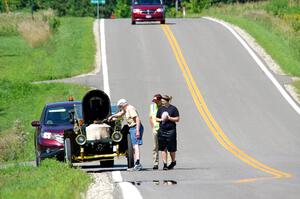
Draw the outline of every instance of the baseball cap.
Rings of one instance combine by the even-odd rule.
[[[162,98],[161,94],[155,94],[153,97],[152,102],[154,102],[156,100],[160,101]]]
[[[125,99],[119,99],[117,103],[118,108],[120,106],[124,106],[122,105],[128,104],[127,100]]]

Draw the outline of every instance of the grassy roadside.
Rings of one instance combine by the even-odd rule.
[[[94,41],[92,24],[93,20],[92,18],[74,18],[67,17],[59,19],[61,24],[56,33],[51,36],[48,42],[38,47],[33,48],[25,41],[21,35],[16,35],[0,36],[0,71],[1,69],[0,78],[1,79],[5,78],[11,80],[33,81],[54,79],[73,76],[90,71],[94,68],[94,61],[95,43]]]
[[[19,30],[19,24],[26,20],[24,23],[29,23],[27,13],[12,13],[8,15],[0,15],[0,164],[17,161],[15,162],[34,160],[33,129],[30,124],[32,120],[39,119],[43,107],[47,102],[65,101],[68,96],[73,96],[79,101],[88,89],[84,86],[57,83],[53,84],[32,84],[33,81],[53,79],[67,77],[87,72],[93,69],[94,62],[95,44],[92,29],[93,18],[59,18],[60,24],[56,31],[48,32],[46,21],[33,21],[33,26],[41,24],[45,28],[48,36],[43,38],[42,42],[32,44],[23,36]],[[51,160],[43,162],[43,166],[39,168],[26,166],[17,166],[5,169],[0,169],[0,198],[81,198],[80,194],[85,192],[87,186],[90,182],[90,178],[87,174],[80,171],[68,168],[64,164]],[[28,38],[35,39],[35,33],[27,32],[25,27],[25,34]],[[39,30],[41,26],[35,27]]]
[[[71,95],[80,100],[88,88],[76,85],[53,84],[35,85],[31,84],[32,81],[60,78],[83,73],[92,70],[94,61],[95,45],[92,29],[93,23],[93,18],[59,18],[60,25],[47,41],[36,47],[32,47],[28,41],[23,38],[17,27],[24,22],[28,23],[28,14],[24,13],[14,13],[9,15],[0,15],[0,119],[0,156],[0,162],[17,160],[21,161],[33,159],[33,129],[30,125],[31,120],[38,119],[45,103],[59,101],[64,101]],[[43,19],[44,14],[42,17],[36,16],[35,22],[29,17],[34,26],[38,19]],[[12,138],[20,136],[19,141]],[[21,147],[11,147],[9,145]],[[42,27],[38,26],[39,30]]]
[[[293,82],[295,83],[293,84],[297,90],[298,96],[300,96],[300,81],[295,81],[297,82]],[[299,98],[300,100],[300,97]]]
[[[20,199],[18,198],[27,199],[38,198],[51,199],[55,198],[66,199],[72,198],[76,199],[82,198],[88,185],[91,181],[90,177],[80,170],[68,168],[65,164],[51,160],[45,160],[40,168],[26,166],[20,167],[12,167],[4,169],[0,169],[0,198]]]
[[[262,2],[258,3],[235,4],[229,5],[221,5],[218,7],[212,7],[204,11],[203,15],[218,18],[240,27],[250,34],[280,66],[287,75],[300,77],[300,59],[299,54],[296,50],[300,48],[300,42],[296,43],[300,36],[300,32],[293,32],[291,25],[285,20],[270,14],[265,11],[266,2]],[[298,81],[293,83],[298,91],[299,99],[300,97],[300,83]]]

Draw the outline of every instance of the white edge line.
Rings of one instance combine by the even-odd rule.
[[[205,19],[213,21],[222,25],[228,29],[239,41],[249,53],[251,56],[259,66],[261,69],[267,76],[272,82],[274,84],[281,94],[288,102],[296,112],[300,115],[300,108],[296,103],[290,96],[286,91],[280,84],[272,74],[263,63],[249,46],[240,36],[237,32],[225,23],[223,22],[210,17],[202,17]]]
[[[113,171],[112,174],[113,182],[118,183],[122,192],[123,198],[124,199],[142,199],[142,197],[140,193],[136,187],[130,183],[128,182],[123,182],[122,176],[120,171]],[[105,34],[104,23],[104,19],[101,19],[100,28],[101,48],[101,59],[103,75],[104,91],[110,98],[110,91],[108,77],[107,61],[106,57],[106,53]]]
[[[142,197],[140,193],[136,187],[130,183],[128,182],[123,182],[122,176],[120,171],[112,171],[112,175],[113,181],[114,183],[118,183],[122,192],[123,199],[142,199]]]
[[[100,22],[100,30],[101,48],[101,59],[103,75],[103,81],[104,91],[110,98],[110,92],[108,76],[107,58],[106,55],[106,45],[105,34],[105,30],[104,19],[101,19]]]
[[[142,197],[140,193],[137,188],[130,183],[128,182],[123,182],[119,183],[119,184],[122,190],[123,195],[123,199],[142,199]]]

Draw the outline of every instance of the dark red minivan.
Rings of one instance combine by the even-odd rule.
[[[163,2],[163,0],[132,0],[132,8],[131,12],[132,20],[132,24],[136,24],[136,22],[153,21],[160,21],[161,24],[165,24],[165,8]]]

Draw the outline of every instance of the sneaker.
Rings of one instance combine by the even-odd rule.
[[[167,168],[170,170],[173,169],[176,164],[176,161],[172,162],[171,163]]]
[[[142,165],[140,164],[136,164],[133,169],[133,171],[138,171],[142,170]]]
[[[164,170],[168,170],[168,168],[166,164],[164,164],[163,169]]]
[[[153,168],[153,170],[158,170],[158,165],[154,165]]]

